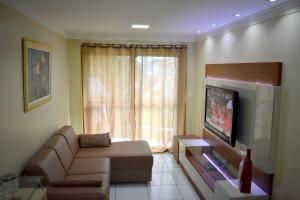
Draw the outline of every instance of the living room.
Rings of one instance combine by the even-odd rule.
[[[156,2],[127,0],[123,1],[76,1],[0,0],[0,34],[1,38],[0,57],[1,62],[0,147],[0,176],[9,172],[22,177],[26,165],[44,146],[50,137],[64,126],[68,125],[72,126],[76,134],[89,133],[110,133],[112,143],[130,140],[145,140],[152,150],[153,164],[150,181],[142,183],[121,183],[114,182],[110,184],[108,198],[115,200],[138,199],[208,199],[187,172],[182,163],[177,163],[172,154],[174,146],[173,136],[179,135],[195,137],[205,140],[206,120],[206,86],[211,85],[226,89],[233,89],[239,92],[241,109],[246,101],[252,102],[253,92],[245,93],[244,89],[267,94],[273,92],[271,109],[261,115],[264,119],[269,117],[273,119],[269,133],[275,136],[259,147],[246,144],[253,140],[237,134],[237,143],[235,147],[220,140],[227,147],[236,151],[240,143],[252,149],[253,164],[273,173],[271,192],[267,198],[274,199],[295,200],[300,198],[298,185],[300,161],[297,157],[297,153],[300,149],[299,140],[299,89],[300,15],[300,5],[298,0],[258,0],[246,2],[232,1],[167,1]],[[48,56],[41,58],[49,61],[49,95],[38,103],[28,104],[25,86],[29,78],[24,74],[26,57],[30,48],[26,48],[37,44],[40,49],[44,49]],[[108,87],[115,97],[121,97],[113,100],[115,107],[123,109],[112,112],[110,103],[100,108],[101,112],[96,114],[84,108],[108,102],[108,97],[94,103],[88,95],[89,90],[96,93],[97,89],[88,86],[87,81],[94,77],[93,70],[104,83],[110,74],[114,74]],[[245,63],[255,64],[268,63],[278,63],[280,74],[276,83],[263,81],[260,76],[262,65],[258,66],[257,77],[250,79],[251,73],[246,70],[238,74],[239,69],[229,70],[238,63],[241,70]],[[125,57],[115,61],[126,70],[110,68],[104,72],[97,71],[91,63],[102,66],[99,54],[106,55],[106,53]],[[160,100],[152,86],[159,83],[164,92],[163,99],[174,97],[171,101],[155,104]],[[254,130],[259,117],[249,119],[245,117],[243,122]],[[149,25],[148,29],[131,29],[133,24],[140,25]],[[259,101],[255,100],[255,115],[260,112]],[[179,73],[171,67],[177,66],[174,62],[178,63],[178,67],[184,70]],[[250,106],[245,110],[247,116],[252,115],[251,111]],[[158,63],[157,71],[153,70],[151,63]],[[255,157],[261,155],[267,164],[257,162],[261,157]],[[159,115],[169,116],[163,120],[157,119]],[[153,55],[150,60],[145,58],[149,54]],[[168,70],[164,70],[162,66],[168,66]],[[253,130],[253,139],[257,138]],[[223,73],[228,69],[231,73]],[[154,136],[151,132],[159,132]],[[128,92],[122,96],[122,91]]]

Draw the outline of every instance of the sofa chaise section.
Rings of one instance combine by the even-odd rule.
[[[151,181],[152,174],[153,158],[149,145],[146,141],[131,141],[113,142],[110,146],[106,147],[84,148],[80,148],[78,134],[77,136],[71,126],[64,126],[56,132],[56,134],[64,137],[72,152],[76,159],[107,158],[111,158],[111,182],[144,182]]]
[[[121,142],[116,142],[112,143],[109,147],[95,148],[80,148],[76,155],[76,158],[90,158],[109,157],[111,160],[111,182],[138,182],[151,181],[152,169],[153,163],[153,159],[151,151],[147,142],[143,141],[125,141]]]
[[[111,144],[107,144],[105,147],[81,148],[79,143],[80,135],[76,135],[71,126],[64,126],[52,135],[38,152],[26,165],[24,171],[25,175],[34,176],[44,176],[43,183],[47,188],[47,194],[48,200],[62,200],[66,199],[79,200],[83,200],[87,199],[92,200],[109,200],[110,182],[144,182],[151,181],[152,173],[153,157],[147,142],[141,141],[116,142]],[[95,137],[85,136],[88,140],[97,138],[93,142],[102,137],[103,135]]]

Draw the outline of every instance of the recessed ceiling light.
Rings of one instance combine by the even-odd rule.
[[[240,17],[242,15],[239,13],[234,14],[235,17]]]
[[[267,0],[270,2],[276,2],[278,0]]]
[[[137,24],[133,24],[132,23],[131,28],[136,29],[147,29],[151,26],[147,25]]]
[[[210,26],[215,27],[216,27],[216,24],[213,24]]]

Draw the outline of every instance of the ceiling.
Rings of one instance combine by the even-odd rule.
[[[197,36],[197,29],[203,33],[208,32],[255,14],[287,1],[288,0],[278,0],[274,3],[267,0],[1,0],[2,2],[41,23],[49,28],[70,38],[77,36],[86,37],[83,35],[92,35],[99,34],[114,35],[114,34],[131,36],[138,35],[144,35],[161,36],[170,37],[174,36],[181,37],[193,37]],[[129,28],[131,24],[150,24],[149,30],[137,30]],[[235,12],[241,14],[241,17],[234,17]],[[213,28],[212,24],[217,24]]]

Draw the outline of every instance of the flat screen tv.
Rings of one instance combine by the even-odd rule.
[[[206,91],[205,112],[205,116],[204,121],[206,129],[207,128],[216,135],[226,142],[232,146],[235,146],[236,138],[237,125],[238,103],[239,96],[237,91],[226,89],[208,85],[206,85]]]

